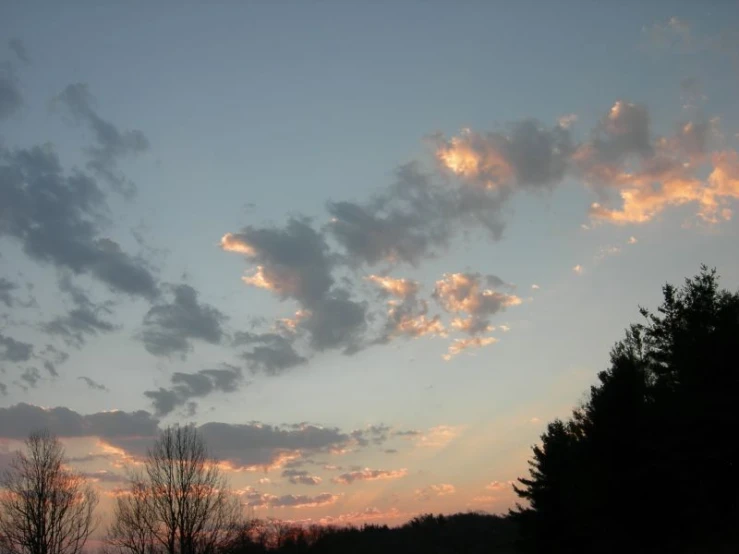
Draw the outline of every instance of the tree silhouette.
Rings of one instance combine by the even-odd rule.
[[[625,338],[612,349],[610,367],[599,374],[599,383],[591,388],[587,402],[573,412],[571,420],[551,422],[539,446],[534,447],[529,477],[520,479],[516,491],[529,505],[514,512],[522,527],[522,547],[533,552],[689,552],[736,543],[735,529],[739,520],[739,416],[735,406],[739,391],[739,364],[736,349],[739,342],[739,295],[719,290],[716,272],[705,267],[679,289],[667,284],[663,289],[663,302],[656,313],[641,309],[644,322],[630,326]]]
[[[231,494],[227,481],[220,471],[216,461],[210,458],[204,442],[193,426],[174,426],[166,429],[149,452],[144,462],[144,471],[130,475],[129,491],[117,498],[114,513],[114,520],[109,530],[107,541],[109,545],[131,554],[148,554],[152,552],[162,552],[166,554],[212,554],[226,548],[236,537],[241,520],[241,508],[236,497]]]
[[[66,461],[63,447],[58,439],[46,431],[30,434],[25,443],[26,452],[18,452],[11,462],[10,469],[4,472],[0,497],[0,549],[11,554],[79,554],[95,527],[94,511],[98,501],[97,495],[81,476],[65,468]]]

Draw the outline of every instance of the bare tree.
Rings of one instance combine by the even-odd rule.
[[[228,544],[236,536],[241,519],[241,508],[237,498],[229,490],[227,481],[218,467],[217,462],[210,457],[203,441],[193,426],[174,426],[164,431],[146,457],[143,471],[132,473],[129,478],[129,490],[117,499],[113,523],[109,529],[108,544],[131,554],[150,554],[155,551],[170,554],[212,554]]]
[[[0,481],[3,489],[0,495],[0,538],[3,549],[12,554],[79,554],[96,525],[94,510],[98,502],[98,495],[82,476],[65,468],[65,457],[63,447],[58,439],[47,432],[32,433],[25,442],[26,451],[17,453]]]

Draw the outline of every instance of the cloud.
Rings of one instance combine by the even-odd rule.
[[[321,484],[322,480],[320,477],[310,475],[307,471],[301,470],[287,469],[282,472],[282,476],[288,478],[291,484],[315,485]]]
[[[440,484],[436,485],[430,485],[421,489],[417,489],[415,492],[416,499],[420,501],[427,501],[435,497],[441,497],[451,495],[456,493],[456,488],[450,484]]]
[[[531,287],[532,290],[539,290],[540,288],[541,287],[537,284],[532,284]]]
[[[35,388],[38,382],[42,379],[41,375],[39,371],[36,367],[28,367],[21,373],[20,377],[21,381],[32,388]],[[25,385],[21,384],[22,388]]]
[[[210,422],[197,427],[212,454],[221,461],[225,470],[250,471],[276,469],[284,466],[287,462],[320,453],[325,453],[335,448],[343,448],[353,443],[352,437],[336,428],[326,428],[304,423],[286,426],[273,426],[256,422],[241,424]],[[0,408],[0,439],[25,439],[33,430],[46,429],[61,437],[98,437],[104,446],[120,457],[142,457],[161,431],[158,419],[146,411],[129,412],[111,411],[82,415],[65,407],[45,408],[22,403],[6,408]]]
[[[667,206],[698,201],[701,218],[713,222],[732,216],[728,200],[738,196],[732,152],[719,153],[710,151],[720,138],[717,120],[683,121],[670,136],[652,138],[649,110],[640,104],[618,99],[582,140],[575,140],[571,126],[575,118],[565,115],[557,125],[547,126],[530,119],[513,123],[500,131],[481,133],[465,129],[456,137],[431,136],[437,173],[425,173],[414,163],[399,167],[393,183],[362,202],[332,201],[325,205],[330,221],[319,227],[306,217],[294,216],[280,226],[250,227],[222,236],[221,249],[242,255],[250,265],[243,280],[247,285],[272,292],[279,300],[295,302],[299,317],[278,319],[268,328],[242,334],[240,344],[251,347],[242,354],[252,369],[274,375],[306,362],[318,352],[335,349],[350,355],[372,345],[385,344],[397,339],[447,335],[456,332],[466,335],[451,343],[446,359],[466,349],[483,347],[497,340],[484,335],[493,331],[492,316],[521,302],[513,287],[494,276],[475,273],[447,273],[436,283],[432,297],[450,318],[429,312],[429,301],[421,296],[421,283],[388,274],[402,264],[415,266],[444,252],[462,231],[482,231],[492,240],[499,239],[503,227],[502,208],[517,191],[548,192],[567,177],[577,178],[599,195],[590,212],[590,227],[599,222],[628,223],[648,221]],[[715,160],[707,185],[699,180],[687,184],[691,195],[685,196],[685,172],[691,173],[708,160]],[[374,294],[355,279],[360,270],[366,274],[364,281],[377,288]],[[598,255],[602,257],[615,253],[615,247]]]
[[[201,370],[195,373],[188,373],[176,372],[171,376],[170,381],[172,386],[168,389],[161,388],[155,391],[147,391],[143,394],[151,399],[157,416],[163,416],[169,414],[177,407],[185,405],[193,398],[202,398],[216,391],[227,393],[237,391],[242,382],[242,374],[240,368],[223,363],[223,368]]]
[[[497,492],[500,491],[512,490],[512,486],[515,484],[513,481],[503,482],[497,481],[493,481],[485,486],[485,490]]]
[[[517,188],[532,189],[552,187],[564,178],[573,148],[573,142],[569,130],[560,124],[548,130],[535,120],[524,120],[510,125],[507,133],[495,132],[480,134],[465,128],[459,136],[441,142],[435,154],[441,165],[463,181],[484,189],[497,190]]]
[[[6,119],[18,111],[23,104],[23,99],[19,85],[13,73],[12,68],[9,64],[0,64],[0,120]]]
[[[88,125],[93,132],[97,144],[88,149],[89,160],[87,167],[96,175],[110,184],[113,189],[127,197],[133,196],[136,189],[135,185],[118,170],[118,164],[121,159],[141,154],[149,149],[149,142],[145,135],[139,130],[133,130],[121,131],[108,121],[101,118],[93,108],[94,100],[86,84],[78,83],[69,85],[55,98],[59,103],[65,106],[73,118],[78,122]]]
[[[29,64],[31,61],[24,44],[21,39],[17,38],[11,38],[8,42],[8,46],[11,51],[15,54],[19,61],[24,63]]]
[[[234,336],[234,345],[256,345],[241,355],[247,362],[252,370],[261,371],[269,375],[276,375],[296,366],[306,363],[307,358],[299,354],[294,347],[294,337],[286,337],[277,333],[263,333],[237,332]]]
[[[634,244],[636,244],[638,241],[636,237],[632,236],[628,239],[627,243],[631,245]]]
[[[0,236],[4,235],[17,240],[27,255],[38,262],[50,263],[75,274],[89,273],[113,291],[152,299],[158,294],[155,278],[141,261],[128,255],[111,239],[101,236],[104,216],[108,209],[104,194],[88,175],[76,171],[67,177],[63,172],[58,158],[50,144],[12,151],[0,150],[0,211]]]
[[[243,424],[230,424],[213,422],[202,425],[198,428],[209,446],[216,455],[234,469],[256,470],[282,467],[287,462],[313,453],[326,452],[333,448],[341,448],[351,443],[351,437],[336,428],[326,428],[308,424],[284,427],[280,427],[257,423]]]
[[[291,331],[306,334],[311,348],[315,351],[338,349],[350,354],[362,348],[363,334],[366,328],[366,303],[354,301],[347,290],[334,286],[334,279],[331,272],[334,264],[323,235],[312,228],[308,220],[292,218],[284,228],[261,228],[247,227],[237,234],[226,234],[221,240],[221,247],[225,250],[242,254],[257,265],[254,273],[243,279],[246,284],[270,290],[283,300],[290,298],[300,303],[303,316]],[[273,336],[251,335],[250,339],[261,339],[254,342],[281,343],[277,349],[281,355],[292,354],[286,346],[294,339],[277,340]],[[270,363],[261,361],[275,352],[262,350],[246,354],[256,369]],[[302,357],[296,353],[292,358],[295,366]]]
[[[33,355],[33,345],[25,342],[19,341],[13,338],[0,333],[0,361],[6,361],[15,363],[20,362],[24,362],[30,360]]]
[[[572,268],[572,270],[575,274],[580,275],[583,273],[584,269],[579,263]]]
[[[402,519],[407,520],[415,514],[401,512],[396,508],[392,508],[388,510],[384,511],[376,507],[368,507],[361,511],[345,513],[337,516],[325,516],[319,519],[318,523],[322,525],[356,525],[363,522],[381,520],[397,520]]]
[[[56,348],[53,345],[47,344],[41,351],[37,357],[43,360],[44,368],[54,377],[58,376],[57,366],[58,366],[66,362],[69,358],[69,354]]]
[[[481,203],[465,205],[458,203],[450,192],[434,184],[428,175],[421,172],[416,164],[407,164],[397,169],[395,183],[366,202],[358,203],[344,201],[327,203],[327,207],[331,220],[327,228],[329,234],[341,247],[345,261],[351,266],[368,265],[372,266],[380,262],[418,264],[421,260],[430,256],[438,249],[446,247],[454,230],[452,226],[455,221],[481,207]]]
[[[234,234],[228,233],[221,240],[221,246],[224,250],[243,254],[256,265],[255,274],[243,278],[247,284],[271,290],[283,298],[294,298],[309,308],[314,303],[324,298],[333,284],[331,273],[332,264],[327,245],[323,237],[311,227],[309,221],[302,219],[290,219],[283,229],[245,227],[240,233]]]
[[[698,206],[697,215],[702,221],[711,224],[731,218],[732,213],[728,205],[729,200],[739,198],[739,189],[736,185],[736,152],[732,150],[711,152],[711,145],[719,141],[718,120],[683,122],[670,137],[651,137],[648,113],[644,106],[618,101],[597,126],[590,140],[579,146],[573,157],[573,163],[586,181],[597,188],[602,200],[591,204],[590,217],[596,222],[608,222],[621,225],[646,223],[670,206],[679,206],[692,203]],[[614,190],[621,203],[620,207],[611,207]],[[707,179],[700,178],[706,164],[710,167]]]
[[[405,299],[414,296],[418,293],[420,286],[419,282],[408,279],[398,278],[393,278],[388,276],[372,275],[368,275],[365,279],[379,287],[383,294],[395,297],[401,299]]]
[[[644,27],[641,32],[647,39],[652,47],[658,50],[671,50],[677,48],[687,48],[694,45],[694,39],[691,33],[690,26],[687,22],[673,16],[665,21],[656,23],[649,27]]]
[[[471,348],[481,348],[498,342],[498,339],[494,337],[481,337],[478,336],[453,340],[449,346],[446,354],[443,355],[443,359],[447,361],[451,360],[455,356],[464,351]]]
[[[108,388],[104,385],[88,377],[84,376],[80,376],[77,380],[82,380],[90,389],[99,391],[110,392]]]
[[[13,291],[18,289],[18,285],[14,283],[3,277],[0,277],[0,302],[4,304],[8,308],[12,308],[15,303],[15,297],[10,293]]]
[[[378,287],[380,297],[387,300],[386,320],[380,335],[373,343],[378,344],[384,344],[397,337],[416,338],[428,335],[435,336],[446,336],[446,330],[439,315],[428,316],[428,301],[417,298],[420,288],[420,283],[408,279],[394,278],[388,276],[370,275],[365,279]]]
[[[105,483],[116,483],[118,484],[130,482],[127,476],[105,470],[100,470],[96,471],[83,471],[78,473],[90,482]]]
[[[227,317],[217,309],[207,304],[199,303],[197,291],[189,285],[181,284],[168,287],[172,297],[171,302],[161,301],[150,308],[144,319],[144,326],[137,337],[143,341],[147,351],[156,356],[169,356],[179,354],[184,358],[192,349],[191,340],[200,340],[213,344],[219,344],[225,335],[222,326]]]
[[[388,440],[391,428],[389,426],[382,424],[370,425],[363,429],[352,431],[351,435],[361,447],[367,446],[371,443],[377,445],[381,445]]]
[[[608,257],[613,256],[620,254],[622,250],[620,246],[603,246],[605,247],[600,247],[593,260],[597,263]]]
[[[288,495],[278,496],[267,494],[263,494],[256,491],[250,491],[245,494],[246,505],[255,508],[267,507],[278,508],[314,508],[333,504],[339,499],[339,495],[335,495],[330,493],[322,493],[315,496],[299,495]]]
[[[414,431],[399,432],[395,435],[412,439],[417,446],[423,447],[440,448],[446,446],[460,434],[462,428],[448,425],[441,425],[430,428],[427,432]]]
[[[100,412],[88,415],[82,415],[65,407],[43,408],[24,403],[20,403],[13,406],[0,409],[0,437],[8,439],[24,439],[32,432],[42,429],[46,429],[61,437],[97,437],[108,439],[126,437],[155,437],[158,433],[158,421],[145,411],[129,412],[116,411]]]
[[[58,280],[59,290],[67,295],[71,300],[74,306],[68,313],[62,316],[58,316],[41,325],[41,329],[48,334],[59,337],[69,346],[81,348],[89,337],[93,337],[103,333],[107,333],[117,330],[119,327],[103,318],[102,315],[112,315],[111,302],[98,304],[91,300],[85,291],[74,285],[69,272],[62,272]]]
[[[336,477],[332,478],[332,481],[337,484],[349,485],[355,482],[362,481],[387,480],[401,478],[406,476],[408,472],[405,468],[397,470],[381,470],[365,468],[365,469],[343,473]]]
[[[470,335],[477,335],[492,330],[489,321],[489,317],[508,308],[522,303],[521,299],[514,295],[497,291],[491,288],[485,288],[486,285],[497,287],[505,286],[502,280],[493,275],[484,276],[477,273],[452,273],[444,274],[443,278],[437,281],[433,295],[437,302],[449,313],[466,315],[467,319],[455,318],[452,323],[453,327]]]
[[[571,114],[568,114],[558,117],[558,126],[564,129],[568,129],[573,126],[576,121],[577,121],[578,117],[575,113]]]

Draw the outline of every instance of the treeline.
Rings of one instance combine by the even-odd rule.
[[[265,554],[271,552],[283,554],[302,553],[338,554],[353,553],[361,554],[378,553],[430,554],[455,553],[484,553],[493,552],[503,554],[515,554],[518,538],[517,525],[513,518],[479,513],[463,513],[446,516],[422,515],[399,527],[389,527],[385,525],[367,525],[359,527],[296,526],[277,521],[254,520],[244,528],[243,535],[232,544],[229,554]]]
[[[610,364],[569,419],[552,421],[533,450],[529,474],[513,487],[523,503],[505,515],[495,516],[476,513],[417,517],[400,527],[369,525],[359,528],[292,525],[274,520],[244,520],[242,508],[193,426],[167,428],[135,472],[130,472],[127,491],[117,497],[111,525],[105,530],[105,551],[114,554],[186,554],[317,553],[526,553],[611,554],[620,553],[721,554],[739,551],[739,294],[719,290],[717,274],[705,268],[681,287],[664,286],[663,302],[656,312],[640,309],[644,321],[631,326],[612,350]],[[95,527],[96,494],[83,478],[67,468],[59,440],[44,432],[32,435],[3,478],[0,499],[0,553],[5,554],[79,554]]]

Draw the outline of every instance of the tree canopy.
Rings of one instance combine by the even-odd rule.
[[[736,544],[736,529],[739,518],[739,413],[736,408],[739,389],[738,353],[739,337],[739,295],[719,289],[717,273],[703,266],[700,273],[677,288],[667,284],[663,289],[663,302],[656,312],[641,308],[643,321],[630,327],[611,352],[610,367],[598,375],[598,383],[591,388],[586,402],[574,411],[570,420],[550,422],[540,445],[534,447],[529,477],[520,479],[515,492],[529,504],[515,511],[521,522],[525,548],[537,552],[679,552],[693,547],[710,548],[710,544]]]

